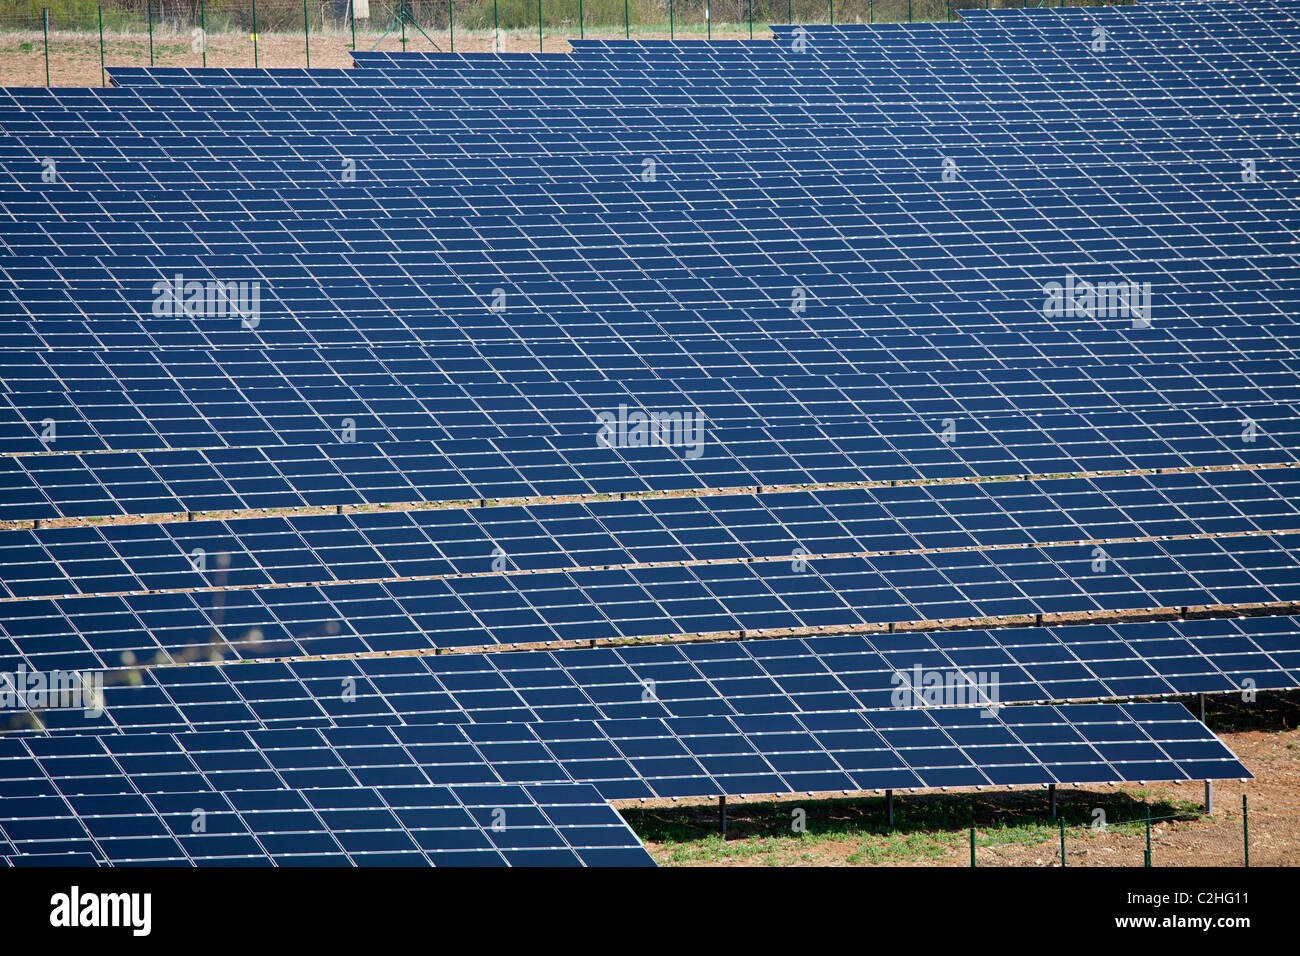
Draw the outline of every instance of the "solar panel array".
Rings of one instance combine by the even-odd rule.
[[[1300,684],[1300,626],[1289,616],[1033,628],[831,636],[491,654],[356,658],[248,663],[233,667],[160,667],[108,675],[99,708],[40,711],[16,705],[0,710],[0,729],[58,734],[87,732],[172,732],[342,726],[621,720],[821,713],[904,707],[985,705],[986,710],[1017,704],[1297,688]],[[920,675],[936,673],[962,677],[959,699],[928,695]]]
[[[564,56],[356,53],[354,70],[113,69],[110,90],[0,90],[0,676],[102,671],[92,709],[0,701],[0,857],[10,863],[650,863],[608,799],[1246,777],[1247,770],[1180,705],[1083,702],[1298,686],[1300,626],[1294,617],[1226,617],[1247,604],[1285,612],[1300,600],[1297,386],[1300,1],[1186,0],[1114,8],[972,11],[962,23],[782,28],[767,42],[576,41]],[[937,672],[984,697],[928,699],[915,682]],[[1133,623],[1131,614],[1205,605],[1216,618]],[[1060,626],[989,629],[981,620],[1061,614]],[[459,653],[561,643],[588,649]]]

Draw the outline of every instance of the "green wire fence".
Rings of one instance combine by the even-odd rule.
[[[1056,6],[1061,0],[685,0],[9,0],[0,12],[0,32],[13,38],[12,74],[0,77],[0,83],[58,82],[69,85],[107,84],[114,66],[246,67],[351,66],[351,50],[562,51],[570,38],[759,39],[769,35],[769,25],[871,23],[957,20],[965,8]],[[1072,5],[1106,5],[1094,0],[1075,1]]]

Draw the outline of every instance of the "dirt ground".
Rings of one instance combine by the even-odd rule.
[[[49,77],[51,86],[103,86],[98,34],[55,31],[49,35]],[[42,86],[46,84],[44,42],[41,32],[0,33],[0,86]],[[257,65],[264,68],[300,68],[308,66],[307,45],[302,34],[264,33],[257,40]],[[206,66],[250,68],[255,66],[252,35],[212,34],[208,36]],[[109,76],[114,65],[148,66],[150,62],[149,36],[137,33],[105,34],[104,67]],[[154,63],[159,66],[202,67],[202,53],[193,49],[189,34],[155,32]],[[314,68],[351,68],[350,33],[328,33],[310,37],[310,65]],[[484,52],[492,49],[492,34],[456,32],[455,52]],[[504,52],[537,53],[539,48],[537,33],[502,34]],[[565,53],[572,49],[564,33],[544,36],[544,52]],[[748,30],[718,27],[712,32],[715,39],[747,39]],[[381,38],[379,34],[358,34],[357,49],[370,51]],[[408,51],[430,51],[434,49],[424,38],[408,35]],[[668,39],[668,32],[633,30],[636,39]],[[589,38],[622,38],[622,32],[586,31]],[[400,39],[385,38],[380,49],[394,51],[402,49]],[[444,52],[451,48],[446,34],[432,36]],[[755,29],[755,39],[770,38],[770,31]],[[692,33],[678,32],[678,38],[699,38]]]

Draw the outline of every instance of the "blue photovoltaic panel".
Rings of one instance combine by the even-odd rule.
[[[1289,616],[987,630],[964,630],[675,644],[558,651],[251,663],[233,667],[164,667],[106,673],[102,709],[0,710],[0,730],[56,733],[166,731],[450,723],[536,722],[818,713],[892,707],[960,706],[980,703],[1015,704],[1300,687],[1300,625]],[[925,678],[935,674],[958,690],[927,697]]]
[[[429,785],[409,760],[404,773],[392,766],[340,773],[300,758],[294,770],[279,769],[295,762],[286,751],[267,753],[250,735],[234,734],[173,736],[144,735],[111,739],[80,738],[62,747],[4,748],[0,828],[7,836],[0,859],[10,865],[171,865],[594,866],[654,865],[652,860],[623,819],[591,786]],[[328,746],[300,734],[278,740],[287,746]]]
[[[1046,613],[1069,613],[1285,602],[1294,601],[1300,573],[1292,534],[1092,544],[851,557],[793,557],[790,561],[642,567],[453,578],[0,602],[0,663],[14,667],[83,669],[241,657],[248,658],[672,636],[857,626]]]
[[[24,833],[39,839],[52,806],[62,810],[54,839],[68,839],[67,804],[82,795],[129,794],[158,795],[315,788],[398,787],[416,794],[427,786],[588,782],[606,799],[620,799],[1002,785],[1112,783],[1163,780],[1246,778],[1251,775],[1214,736],[1179,704],[1017,706],[992,713],[975,709],[866,711],[845,713],[549,722],[537,724],[446,725],[64,737],[13,737],[0,742],[1,813],[27,812],[35,817]],[[379,812],[381,830],[404,849],[416,850],[407,834],[392,834],[391,815]],[[371,795],[364,795],[364,809],[379,809]],[[391,852],[394,843],[386,840],[373,848]],[[434,835],[435,847],[447,848],[442,836]],[[342,821],[328,827],[337,836]]]
[[[331,443],[343,432],[341,409],[352,403],[356,437],[372,441],[480,440],[596,434],[602,413],[617,414],[620,406],[640,410],[691,409],[715,427],[805,425],[868,418],[884,422],[943,421],[946,417],[1039,412],[1066,413],[1233,405],[1247,419],[1255,407],[1300,399],[1296,373],[1300,361],[1204,362],[1161,366],[1080,365],[1073,369],[970,370],[966,372],[726,377],[689,376],[674,368],[671,382],[656,378],[646,362],[622,358],[622,368],[602,372],[625,380],[457,383],[435,363],[382,350],[353,350],[290,354],[288,349],[227,356],[216,350],[208,353],[44,353],[35,365],[29,352],[0,366],[9,389],[0,408],[0,447],[10,453],[103,451],[113,449],[221,447]],[[484,362],[483,378],[507,379],[515,362]],[[40,422],[55,421],[55,440],[43,439]],[[444,361],[463,370],[464,361]]]
[[[1291,469],[1263,470],[891,487],[463,509],[260,518],[0,531],[0,597],[30,598],[162,590],[445,576],[510,571],[564,570],[636,563],[791,558],[801,549],[807,555],[1024,545],[1120,538],[1300,531],[1300,474]]]
[[[1297,460],[1295,305],[1300,25],[1293,0],[975,13],[969,23],[777,28],[770,43],[576,42],[572,55],[357,55],[352,71],[120,69],[117,89],[0,92],[0,306],[11,320],[0,338],[0,521],[709,489],[746,492],[686,499],[0,531],[0,660],[6,668],[94,668],[199,661],[108,686],[105,717],[45,711],[46,736],[15,732],[0,742],[0,856],[11,862],[649,863],[604,798],[1242,777],[1245,768],[1178,705],[892,708],[897,674],[917,668],[996,677],[1000,700],[1029,703],[1297,686],[1296,631],[1290,618],[855,635],[523,653],[212,665],[218,659],[859,626],[965,617],[1292,601],[1299,581],[1288,470]],[[701,412],[708,425],[699,449],[599,445],[592,420],[617,407]],[[158,282],[257,280],[257,314],[159,312]],[[1152,284],[1148,306],[1049,302],[1055,282]],[[970,483],[974,479],[1227,466],[1270,470]],[[921,479],[959,483],[750,496],[749,488]],[[200,836],[190,826],[196,808],[219,822]]]
[[[638,447],[596,441],[597,429],[586,428],[560,438],[392,443],[363,443],[102,454],[38,455],[0,459],[0,521],[220,510],[619,493],[755,486],[1039,475],[1139,469],[1295,464],[1300,443],[1300,414],[1282,404],[1249,409],[1191,408],[1100,413],[844,422],[764,427],[701,426],[702,440]]]

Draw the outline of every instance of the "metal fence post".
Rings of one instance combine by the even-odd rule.
[[[830,0],[830,25],[833,26],[835,22],[834,17],[834,0]]]
[[[106,87],[106,74],[104,58],[103,23],[102,22],[102,4],[98,8],[99,34],[99,42],[101,58],[101,85]]]
[[[874,23],[874,0],[870,0],[869,5],[869,23]]]
[[[793,24],[793,0],[788,0],[788,24],[791,25]]]
[[[1243,859],[1245,867],[1249,868],[1249,841],[1248,818],[1248,810],[1247,795],[1243,792],[1242,799],[1243,837]]]
[[[969,832],[970,842],[970,865],[972,868],[976,867],[976,828],[972,825]]]
[[[310,57],[309,34],[308,15],[307,0],[303,0],[304,20],[304,32],[306,59],[306,66],[310,70]]]
[[[450,52],[454,54],[454,6],[452,0],[448,0],[449,30]]]
[[[44,38],[45,64],[47,83],[47,88],[51,86],[50,77],[49,61],[48,38],[48,8],[43,8],[43,26]]]
[[[256,0],[252,0],[252,35],[254,50],[254,67],[257,68],[258,64],[258,51],[257,14]]]
[[[501,53],[499,21],[498,10],[498,0],[493,0],[494,20],[493,52]]]
[[[630,40],[630,21],[629,0],[625,0],[625,38]]]
[[[711,0],[706,0],[706,27],[707,39],[711,41]]]
[[[406,52],[406,27],[405,0],[401,0],[399,10],[401,25],[401,41],[403,54]]]
[[[753,40],[753,0],[748,0],[749,24],[749,38]]]
[[[1060,838],[1060,852],[1061,866],[1066,867],[1065,830],[1065,825],[1063,817],[1058,818]]]
[[[947,19],[950,23],[952,20],[952,0],[947,0]]]
[[[913,22],[913,7],[912,0],[908,0],[909,23]]]
[[[154,51],[152,21],[152,5],[151,0],[147,5],[149,42],[150,54],[150,66],[154,67]]]
[[[580,31],[580,39],[585,39],[584,11],[583,0],[579,0],[579,9]]]
[[[669,0],[670,26],[670,41],[675,40],[675,28],[674,5],[674,0]]]
[[[200,21],[201,43],[202,66],[206,69],[206,23],[205,0],[200,0]]]
[[[349,0],[349,12],[351,27],[351,48],[354,52],[356,49],[355,10],[355,0]]]
[[[538,16],[539,38],[539,53],[543,51],[543,35],[542,0],[538,0]]]
[[[1144,867],[1150,868],[1152,864],[1151,853],[1151,828],[1150,809],[1148,805],[1146,816],[1146,844],[1144,856]]]

